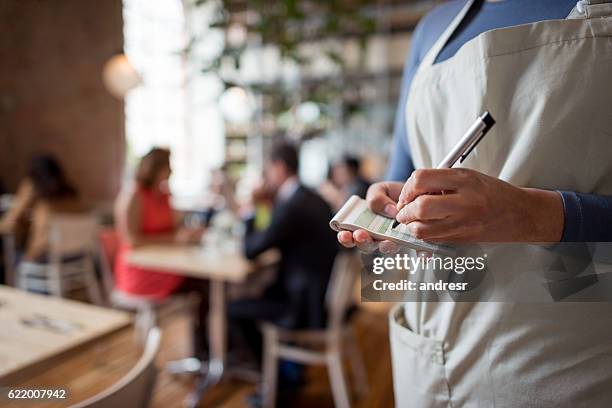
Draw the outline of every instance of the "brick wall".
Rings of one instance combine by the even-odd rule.
[[[122,17],[121,0],[0,0],[0,179],[12,191],[25,172],[28,160],[32,155],[41,152],[52,152],[58,156],[70,177],[87,199],[98,201],[111,200],[118,191],[125,151],[123,104],[110,96],[103,87],[101,73],[104,62],[122,47]]]

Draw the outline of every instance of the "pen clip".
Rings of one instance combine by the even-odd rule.
[[[459,162],[462,163],[488,132],[495,124],[495,121],[491,114],[486,110],[479,118],[485,126],[480,135],[470,147],[467,151],[460,156]]]
[[[484,137],[486,133],[486,131],[482,131],[480,136],[478,138],[470,147],[465,153],[460,156],[460,158],[459,163],[463,163],[463,162],[472,151],[480,142]]]

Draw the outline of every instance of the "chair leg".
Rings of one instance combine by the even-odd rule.
[[[338,350],[328,351],[326,357],[327,366],[331,384],[333,397],[336,408],[349,408],[350,404],[349,399],[346,382],[343,371],[342,364],[342,359]]]
[[[62,298],[64,297],[64,288],[61,275],[61,268],[59,264],[53,261],[48,267],[48,271],[47,288],[50,294]]]
[[[144,330],[144,318],[145,318],[143,309],[138,309],[134,317],[134,338],[137,344],[143,344],[143,340],[144,338],[143,334]]]
[[[4,233],[0,237],[2,241],[4,258],[5,276],[5,281],[8,286],[14,286],[18,284],[16,275],[15,260],[15,239],[13,234],[8,234]]]
[[[27,289],[26,282],[25,273],[23,270],[23,265],[19,265],[16,269],[15,282],[15,287],[21,290],[26,291]]]
[[[263,328],[264,342],[263,382],[262,387],[263,407],[268,408],[274,408],[276,403],[276,399],[278,375],[278,334],[275,328],[270,326],[265,325]]]
[[[151,305],[149,305],[138,309],[135,319],[135,334],[137,342],[144,345],[146,341],[149,330],[155,326],[157,318],[155,308]]]
[[[95,268],[93,260],[91,256],[87,256],[83,261],[84,263],[85,283],[87,287],[88,296],[93,303],[100,306],[104,304],[101,288],[98,280],[95,273]]]
[[[346,340],[348,356],[353,379],[355,382],[356,391],[357,395],[361,397],[367,394],[368,388],[367,374],[363,360],[363,358],[356,341],[356,337],[353,330],[349,330]]]

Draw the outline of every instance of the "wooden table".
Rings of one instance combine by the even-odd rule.
[[[55,361],[66,354],[127,326],[132,322],[129,313],[103,308],[65,299],[33,294],[0,285],[0,385],[9,385]],[[51,327],[40,323],[50,322]],[[64,331],[58,330],[58,327],[64,327]]]
[[[227,326],[225,291],[225,284],[244,282],[250,274],[260,269],[275,265],[280,257],[278,251],[272,250],[263,254],[254,261],[247,260],[242,253],[238,245],[228,242],[221,246],[191,247],[172,245],[153,245],[134,249],[128,257],[128,262],[133,265],[201,279],[205,279],[210,281],[208,332],[210,361],[202,362],[200,372],[201,376],[195,391],[188,398],[186,405],[190,407],[198,407],[205,390],[220,381],[226,371],[226,348]]]
[[[149,245],[132,250],[128,258],[129,263],[136,266],[153,269],[195,278],[234,283],[244,282],[250,274],[264,267],[274,265],[279,259],[278,251],[268,251],[253,261],[247,260],[237,246],[231,245],[224,248],[186,246],[176,245]]]

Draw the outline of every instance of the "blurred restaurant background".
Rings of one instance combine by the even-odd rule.
[[[336,239],[326,223],[350,194],[364,195],[369,183],[383,179],[391,149],[404,64],[415,25],[439,1],[417,0],[99,0],[3,0],[0,4],[0,229],[2,236],[2,264],[0,274],[0,390],[65,390],[66,395],[23,401],[0,397],[0,406],[152,406],[319,406],[392,407],[393,399],[386,313],[390,304],[360,303],[358,254],[324,244]],[[293,293],[301,269],[321,269]],[[284,193],[307,206],[285,217],[291,198],[279,202]],[[304,187],[291,186],[294,171]]]

